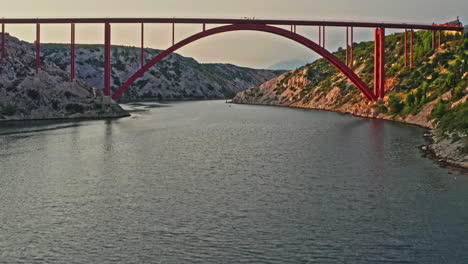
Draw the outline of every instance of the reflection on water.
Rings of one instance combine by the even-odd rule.
[[[0,126],[0,263],[116,263],[407,263],[467,263],[468,177],[439,167],[430,160],[422,158],[416,146],[422,144],[422,129],[390,122],[362,119],[325,112],[282,108],[239,105],[227,105],[219,101],[172,103],[170,107],[156,107],[146,104],[127,105],[134,110],[132,117],[118,120],[75,122],[39,122]]]

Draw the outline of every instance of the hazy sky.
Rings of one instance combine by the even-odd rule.
[[[23,17],[178,17],[240,18],[247,17],[285,19],[328,19],[394,21],[432,23],[446,22],[459,16],[463,23],[468,24],[468,0],[305,0],[162,0],[1,0],[0,17],[10,18]],[[291,41],[278,36],[255,32],[232,32],[206,38],[177,51],[183,55],[193,57],[202,62],[224,62],[259,68],[267,67],[281,61],[296,60],[312,60],[317,57],[313,52]],[[170,25],[147,25],[145,46],[163,49],[170,45],[171,40]],[[139,25],[113,25],[113,44],[139,46]],[[77,25],[77,41],[81,43],[103,43],[103,25]],[[69,25],[42,25],[42,42],[69,42]],[[25,40],[34,41],[35,27],[31,25],[8,25],[6,31]],[[336,29],[328,28],[327,33],[327,48],[334,50],[345,43],[344,29]],[[176,29],[176,38],[179,40],[199,31],[202,26],[194,25],[179,25]],[[372,29],[357,29],[355,41],[368,40],[373,36]],[[297,32],[317,39],[317,27],[299,27]]]

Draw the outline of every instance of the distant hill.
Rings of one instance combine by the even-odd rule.
[[[284,71],[262,70],[253,69],[227,64],[200,64],[196,60],[176,54],[171,54],[138,79],[122,96],[122,100],[143,100],[147,99],[166,100],[207,99],[217,99],[232,98],[236,93],[256,86],[285,72]],[[103,45],[77,45],[76,56],[77,77],[89,84],[99,89],[103,89]],[[134,74],[140,67],[140,48],[112,46],[112,89],[116,90]],[[42,44],[42,56],[44,61],[56,64],[63,70],[69,70],[69,45],[59,44]],[[145,57],[147,62],[163,51],[145,48]]]
[[[303,66],[307,64],[311,63],[311,61],[305,60],[291,60],[287,61],[282,61],[270,66],[266,69],[273,70],[286,70],[291,71],[289,70],[294,70]]]

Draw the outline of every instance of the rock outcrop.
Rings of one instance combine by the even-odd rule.
[[[5,64],[0,67],[0,121],[11,120],[52,119],[83,118],[112,118],[128,116],[129,114],[109,98],[103,97],[101,92],[88,84],[80,80],[73,83],[69,82],[69,74],[58,67],[54,63],[46,61],[42,63],[40,72],[36,75],[35,68],[35,53],[32,45],[7,35],[6,40],[6,55]]]

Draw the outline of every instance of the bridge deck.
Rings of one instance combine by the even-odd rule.
[[[311,20],[277,20],[255,19],[250,18],[240,19],[205,18],[0,18],[0,23],[11,24],[33,24],[37,23],[44,24],[55,24],[74,23],[78,24],[109,23],[149,23],[204,24],[252,24],[250,23],[269,25],[279,25],[288,26],[292,25],[301,26],[319,26],[342,27],[354,27],[371,28],[382,27],[392,29],[415,29],[440,30],[463,31],[465,27],[455,25],[433,24],[410,23],[392,22],[366,21]]]

